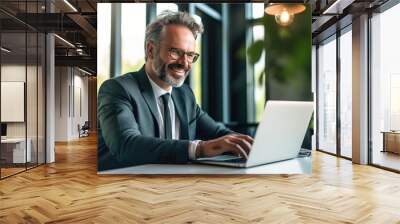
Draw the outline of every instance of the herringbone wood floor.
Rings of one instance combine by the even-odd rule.
[[[349,161],[321,153],[315,152],[313,156],[313,175],[227,176],[97,176],[96,171],[96,142],[94,137],[90,137],[66,144],[56,144],[56,163],[40,167],[7,179],[0,181],[0,223],[174,223],[374,223],[400,223],[400,175],[382,170],[373,167],[354,165]]]

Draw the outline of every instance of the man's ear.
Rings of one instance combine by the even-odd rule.
[[[146,51],[147,54],[146,54],[148,58],[153,59],[154,55],[154,49],[155,51],[154,46],[154,44],[150,41],[148,42],[147,43],[146,49],[147,53]]]

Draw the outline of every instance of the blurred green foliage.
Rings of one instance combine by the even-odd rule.
[[[311,40],[311,10],[307,4],[305,12],[295,15],[294,22],[288,26],[284,27],[277,24],[274,17],[266,14],[263,18],[253,21],[250,25],[264,24],[265,30],[265,36],[264,40],[257,40],[248,48],[239,50],[238,55],[243,57],[245,51],[250,63],[255,64],[260,60],[263,51],[265,50],[266,54],[266,67],[258,82],[265,82],[267,90],[267,99],[284,100],[312,100],[311,87],[311,49],[312,45]]]

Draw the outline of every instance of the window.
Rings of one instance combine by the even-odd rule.
[[[173,3],[157,3],[157,7],[156,11],[157,15],[158,15],[165,10],[167,10],[174,11],[174,12],[178,11],[178,7],[177,4]]]
[[[264,110],[265,102],[265,82],[264,80],[265,76],[264,72],[265,68],[265,50],[263,50],[262,54],[258,62],[254,64],[254,69],[253,67],[254,75],[254,90],[255,112],[255,121],[260,122]],[[253,43],[259,40],[264,40],[264,25],[257,25],[253,26],[251,30],[253,38]],[[263,18],[264,14],[264,3],[252,3],[252,15],[253,19]]]
[[[111,37],[110,33],[111,29],[111,3],[98,3],[97,6],[97,33],[98,31],[97,40],[97,79],[98,83],[97,84],[97,88],[99,89],[102,83],[106,80],[110,78],[110,51]]]
[[[400,170],[400,156],[392,152],[388,145],[384,146],[384,142],[390,144],[394,143],[393,147],[399,149],[400,145],[395,144],[396,139],[400,139],[400,133],[391,137],[394,141],[391,143],[385,141],[383,132],[400,131],[400,65],[398,61],[398,55],[400,51],[399,38],[400,40],[400,33],[393,27],[397,27],[400,20],[400,3],[393,7],[379,14],[375,14],[371,19],[371,27],[372,31],[371,42],[371,70],[371,115],[372,159],[372,163],[398,170]]]
[[[336,36],[333,36],[319,46],[318,51],[318,102],[317,106],[319,111],[318,116],[318,149],[332,153],[336,153],[336,73]]]
[[[127,3],[123,3],[121,7],[121,74],[139,70],[144,64],[145,53],[144,50],[144,45],[146,21],[146,3],[137,3],[133,4]],[[111,28],[111,3],[102,3],[98,5],[98,24],[97,28],[98,34],[98,56],[97,60],[98,76],[97,74],[98,83],[97,88],[99,88],[104,81],[110,78],[110,66]]]
[[[202,103],[202,81],[201,77],[202,71],[201,72],[202,58],[201,54],[202,44],[201,46],[202,40],[201,35],[199,35],[196,40],[196,52],[200,53],[200,56],[194,65],[193,69],[192,70],[192,75],[190,81],[191,81],[190,85],[194,93],[196,100],[197,104],[201,107]],[[198,15],[193,15],[200,24],[201,24],[201,19]]]
[[[146,3],[137,3],[133,4],[129,3],[123,3],[121,7],[121,45],[121,67],[122,65],[121,74],[123,74],[139,70],[144,64],[145,53],[144,46],[146,23]]]
[[[351,25],[348,31],[346,29],[340,37],[340,101],[340,139],[341,145],[340,147],[341,155],[350,158],[352,157],[352,93],[352,38]]]

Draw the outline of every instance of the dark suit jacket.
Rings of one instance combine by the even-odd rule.
[[[172,92],[172,97],[175,107],[176,112],[180,121],[180,140],[167,140],[159,138],[159,126],[157,105],[150,82],[145,72],[144,67],[137,72],[130,73],[105,81],[100,88],[98,96],[97,114],[98,118],[98,170],[104,170],[128,166],[152,163],[187,163],[189,159],[188,154],[189,140],[193,140],[197,139],[206,140],[222,136],[233,132],[221,124],[216,122],[203,111],[200,108],[196,103],[192,90],[185,84],[178,88],[174,88]]]

